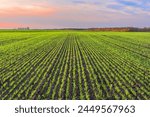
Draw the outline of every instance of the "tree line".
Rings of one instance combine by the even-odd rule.
[[[111,28],[90,28],[87,30],[100,31],[110,31],[123,32],[150,32],[150,27],[141,28],[133,27],[115,27]]]

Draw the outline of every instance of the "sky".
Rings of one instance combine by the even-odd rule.
[[[85,28],[108,27],[125,27],[129,26],[134,27],[150,27],[150,0],[0,0],[0,28],[11,28],[26,27],[43,29],[47,28],[51,29],[56,28]]]

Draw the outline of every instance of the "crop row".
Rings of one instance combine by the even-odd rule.
[[[0,41],[2,46],[0,47],[1,53],[1,63],[0,72],[1,76],[0,83],[0,99],[65,99],[85,99],[89,100],[100,99],[149,99],[150,97],[149,89],[150,85],[149,54],[149,48],[145,44],[145,40],[141,43],[135,40],[132,43],[132,37],[123,36],[122,34],[118,33],[112,34],[88,32],[73,32],[46,32],[34,33],[30,32],[31,35],[20,34],[16,34],[17,38],[13,37],[12,42],[9,36],[5,41],[6,34],[4,34]]]

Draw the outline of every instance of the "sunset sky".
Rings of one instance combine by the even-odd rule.
[[[123,26],[146,27],[150,26],[150,0],[0,0],[0,28],[9,28],[26,27],[28,26],[32,28],[80,28],[101,27],[118,27]]]

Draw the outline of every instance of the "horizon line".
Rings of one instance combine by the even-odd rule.
[[[89,27],[85,28],[81,27],[82,28],[75,27],[71,27],[57,28],[34,28],[27,26],[28,27],[24,27],[12,28],[0,28],[0,30],[20,30],[24,28],[29,28],[29,30],[37,30],[35,29],[39,30],[37,29],[42,30],[54,30],[67,29],[94,29],[107,28],[136,28],[141,29],[146,28],[150,28],[150,26],[140,27],[136,26],[138,27],[134,26],[112,26],[106,27],[108,26],[104,27]]]

